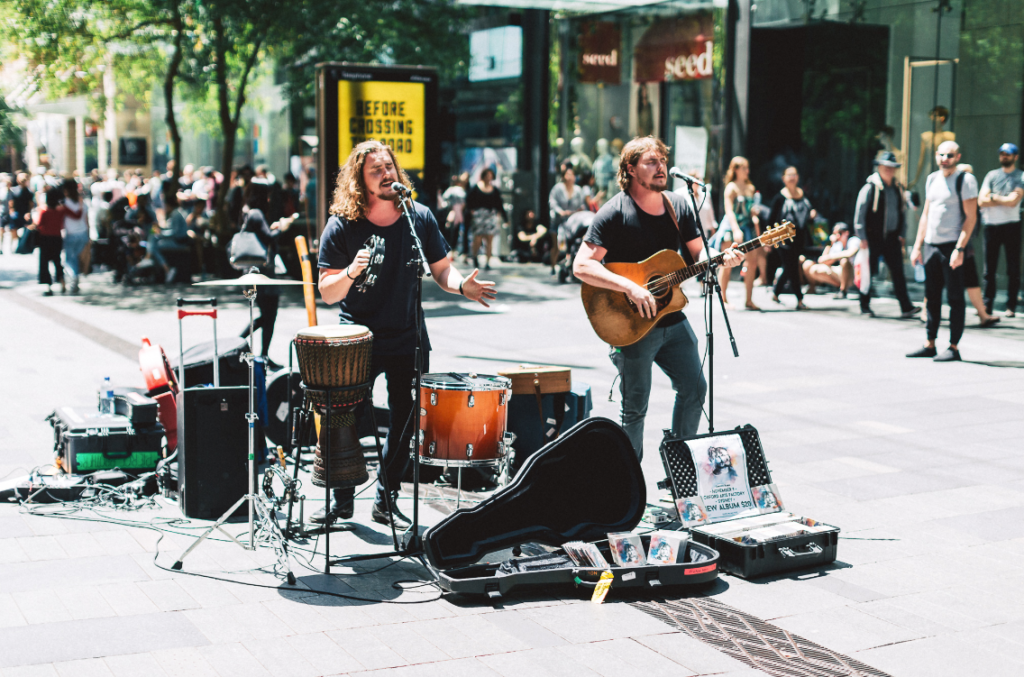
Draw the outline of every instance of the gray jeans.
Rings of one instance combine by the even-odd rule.
[[[671,429],[676,436],[691,437],[695,435],[701,419],[707,386],[703,373],[695,335],[688,321],[684,320],[667,328],[655,328],[642,340],[632,345],[613,349],[610,356],[619,373],[621,400],[620,421],[638,456],[642,461],[644,424],[652,385],[652,365],[656,363],[670,379],[675,395]]]

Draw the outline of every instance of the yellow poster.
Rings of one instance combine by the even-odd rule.
[[[423,170],[425,162],[425,84],[410,82],[353,81],[341,80],[338,84],[339,139],[338,158],[342,164],[356,144],[369,139],[374,139],[386,144],[393,149],[401,166],[408,170]]]

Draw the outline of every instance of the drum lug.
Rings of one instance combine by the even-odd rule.
[[[435,392],[431,392],[430,395],[430,401],[431,405],[436,406],[437,404],[437,393]]]
[[[474,395],[470,393],[468,400],[468,405],[470,408],[474,407],[475,401]]]
[[[507,430],[504,434],[500,445],[502,456],[507,456],[512,449],[512,446],[516,438],[515,434]]]
[[[466,450],[466,454],[467,458],[471,458],[473,454],[473,445],[471,444],[467,444]]]
[[[436,451],[436,441],[432,441],[429,446],[428,448],[428,452],[431,456],[435,455]]]
[[[507,403],[506,402],[507,391],[502,391],[499,397],[499,406],[503,406]]]

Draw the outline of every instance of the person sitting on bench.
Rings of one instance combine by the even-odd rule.
[[[835,297],[845,299],[847,295],[847,291],[854,278],[852,259],[860,248],[860,238],[851,235],[850,227],[846,223],[837,222],[830,237],[830,241],[816,263],[800,256],[802,270],[809,284],[809,293],[814,293],[817,284],[836,286],[839,290]]]

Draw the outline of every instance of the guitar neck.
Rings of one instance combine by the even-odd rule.
[[[719,254],[708,260],[700,262],[674,272],[665,277],[665,281],[671,286],[675,286],[682,283],[686,280],[706,272],[712,264],[717,266],[722,264],[724,260],[724,254]],[[745,254],[762,246],[759,239],[756,238],[732,248],[732,250]]]

